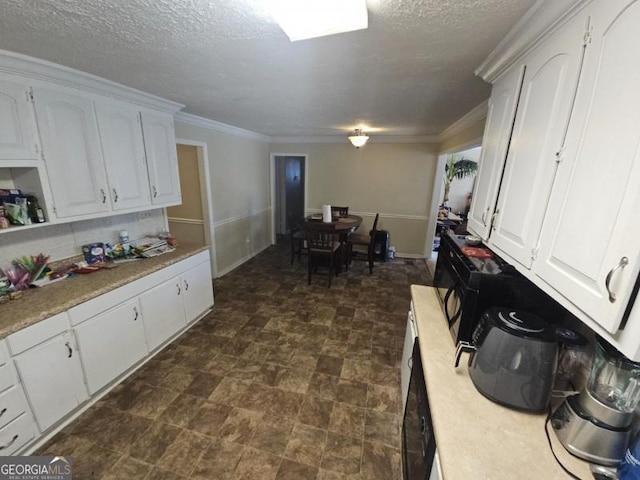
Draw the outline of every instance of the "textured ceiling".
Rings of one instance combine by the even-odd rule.
[[[273,136],[340,135],[361,124],[382,135],[436,135],[489,96],[490,87],[472,73],[535,0],[368,0],[370,29],[292,43],[260,7],[259,0],[3,0],[0,9],[0,47],[85,71],[186,105],[184,111],[258,133]]]

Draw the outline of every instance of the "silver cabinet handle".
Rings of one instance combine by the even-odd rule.
[[[500,213],[499,209],[496,209],[492,215],[491,218],[491,226],[492,230],[496,231],[496,219],[499,213]]]
[[[106,202],[106,194],[104,189],[102,188],[101,187],[100,192],[102,196],[102,203],[105,204]]]
[[[489,208],[488,208],[484,211],[483,212],[481,218],[481,220],[484,226],[486,227],[486,218],[485,218],[487,213],[488,213]]]
[[[73,354],[73,350],[70,344],[70,342],[66,342],[65,345],[67,347],[68,353],[68,358],[71,358]]]
[[[407,361],[407,365],[409,369],[412,369],[413,367],[413,361],[412,357],[409,357]]]
[[[182,294],[181,293],[181,288],[179,283],[177,283],[176,286],[178,291],[177,292],[178,295]]]
[[[12,439],[8,444],[0,446],[0,450],[3,450],[11,446],[19,437],[19,435],[17,434],[15,434]]]
[[[157,196],[157,190],[155,186],[152,187],[153,193],[153,197],[156,198]]]
[[[137,307],[134,307],[133,310],[135,314],[134,321],[138,321],[137,320],[139,317],[139,312],[137,311]]]
[[[610,270],[607,275],[605,281],[605,285],[609,298],[610,303],[614,303],[617,299],[615,293],[611,291],[610,286],[610,282],[612,278],[614,273],[619,269],[624,268],[629,263],[629,259],[626,256],[621,258],[617,265]]]
[[[117,204],[118,199],[118,195],[116,189],[114,188],[112,189],[114,197],[114,202],[116,202]]]
[[[186,279],[184,281],[185,291],[188,291],[189,287],[189,285]]]
[[[7,410],[6,406],[5,408],[3,408],[0,412],[0,417],[2,417]]]

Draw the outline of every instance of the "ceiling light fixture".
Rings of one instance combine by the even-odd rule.
[[[262,0],[263,5],[284,31],[292,42],[295,41],[368,28],[368,16],[366,4],[366,0]]]
[[[350,136],[348,136],[349,141],[357,148],[361,148],[360,147],[365,145],[369,139],[368,135],[365,133],[363,133],[361,129],[355,129],[355,134]]]

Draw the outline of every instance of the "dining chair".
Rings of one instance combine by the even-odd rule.
[[[331,206],[331,211],[332,217],[338,216],[339,217],[347,217],[349,214],[349,207]]]
[[[334,224],[321,222],[307,222],[306,227],[306,237],[308,261],[308,284],[311,285],[311,281],[312,271],[317,272],[319,260],[324,259],[328,264],[329,269],[328,276],[328,288],[330,288],[333,274],[338,275],[341,249],[341,244],[338,239],[338,235]]]
[[[355,233],[350,234],[347,240],[347,262],[350,264],[354,258],[359,259],[358,255],[354,256],[354,252],[356,254],[364,254],[365,252],[361,252],[357,250],[354,251],[354,246],[357,248],[362,248],[366,246],[366,258],[361,258],[368,261],[369,271],[372,275],[373,269],[375,242],[379,217],[379,213],[377,213],[374,220],[373,226],[368,235]]]
[[[304,220],[301,218],[295,218],[291,217],[289,221],[290,242],[291,248],[291,264],[292,266],[296,255],[297,255],[299,261],[302,254],[306,255],[305,247],[306,237],[306,233],[304,227]]]

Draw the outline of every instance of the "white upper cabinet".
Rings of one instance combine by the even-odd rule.
[[[69,217],[110,211],[110,203],[108,197],[108,188],[93,102],[90,97],[64,91],[37,87],[33,89],[36,115],[42,143],[43,153],[54,202],[54,211],[57,217]]]
[[[640,2],[627,0],[618,2],[600,1],[593,4],[591,40],[585,58],[571,123],[568,131],[563,160],[559,166],[540,242],[540,264],[536,266],[536,274],[612,334],[618,328],[640,269],[640,223],[637,218],[640,207],[640,63],[638,55],[640,43]]]
[[[489,244],[526,267],[531,267],[552,183],[570,115],[583,55],[586,18],[583,14],[579,14],[563,25],[551,36],[523,59],[526,68],[514,126],[497,203]]]
[[[492,216],[498,192],[499,185],[508,147],[524,72],[524,66],[516,66],[494,84],[489,102],[478,172],[475,182],[476,186],[468,218],[468,228],[485,240],[489,237]]]
[[[108,180],[111,205],[114,210],[120,210],[136,208],[150,205],[149,186],[139,110],[122,103],[100,101],[95,104],[102,148]]]
[[[38,158],[35,121],[29,100],[29,94],[27,85],[11,81],[0,80],[0,162],[4,160],[33,160]]]
[[[152,204],[160,206],[181,204],[181,198],[173,116],[168,114],[142,112],[142,120],[144,143],[146,153]]]

